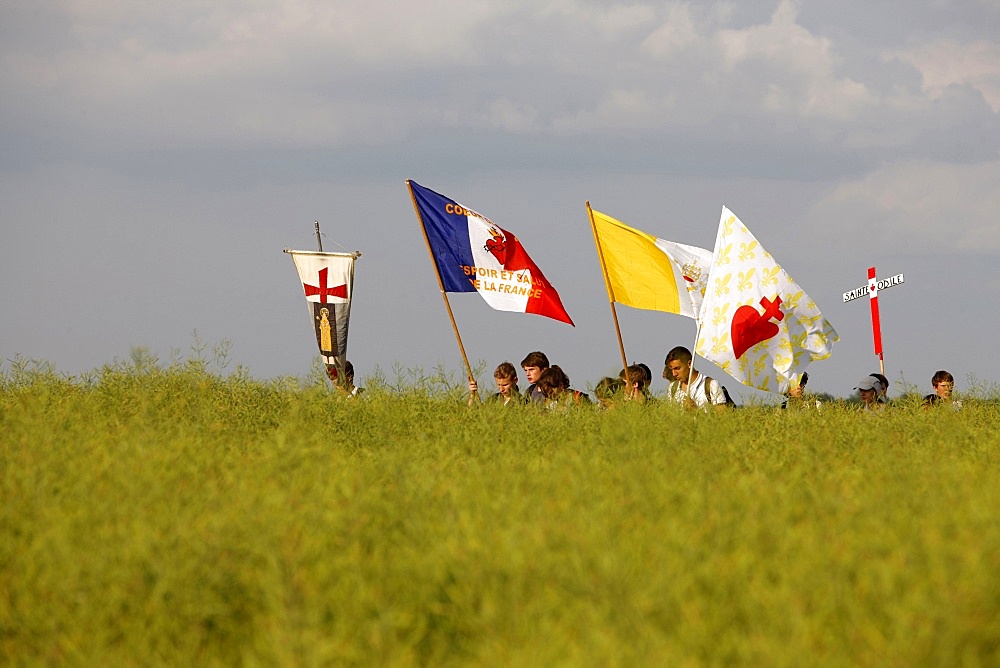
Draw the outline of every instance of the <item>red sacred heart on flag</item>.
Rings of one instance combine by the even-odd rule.
[[[776,323],[771,322],[771,318],[781,321],[785,315],[779,309],[782,302],[780,296],[776,296],[773,302],[765,297],[761,298],[760,303],[764,308],[763,314],[759,313],[755,307],[750,305],[743,305],[737,309],[731,322],[731,337],[735,358],[739,359],[747,350],[758,343],[771,338],[780,332]]]
[[[490,227],[490,233],[492,238],[487,240],[484,248],[494,256],[501,266],[505,266],[506,254],[506,242],[504,237],[498,229]]]

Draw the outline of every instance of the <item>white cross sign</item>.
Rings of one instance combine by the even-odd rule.
[[[884,375],[884,362],[878,302],[878,291],[904,283],[904,277],[902,273],[887,279],[877,280],[875,267],[869,267],[868,272],[868,283],[865,285],[843,294],[844,303],[869,295],[871,312],[873,335],[874,351],[880,362],[880,372]]]
[[[886,279],[878,280],[875,287],[875,292],[904,283],[904,274],[901,273]],[[843,298],[844,304],[859,298],[869,296],[869,284],[866,284],[843,294]]]

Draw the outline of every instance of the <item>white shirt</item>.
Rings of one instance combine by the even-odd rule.
[[[698,408],[703,408],[709,404],[709,399],[706,395],[705,384],[707,377],[710,382],[709,387],[710,403],[713,405],[726,404],[725,398],[721,384],[699,372],[693,382],[689,384],[687,393],[680,388],[680,381],[672,381],[669,390],[669,397],[673,402],[683,405],[685,396],[689,396]]]

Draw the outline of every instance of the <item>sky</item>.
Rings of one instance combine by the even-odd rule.
[[[840,335],[831,357],[810,366],[810,389],[848,397],[862,376],[877,370],[868,299],[843,303],[842,294],[865,283],[870,265],[883,277],[904,273],[905,283],[879,293],[885,368],[894,396],[907,389],[928,393],[936,369],[952,371],[959,392],[1000,380],[1000,357],[987,349],[1000,322],[1000,3],[995,0],[756,0],[736,2],[614,2],[606,0],[252,1],[12,0],[0,4],[0,370],[17,358],[48,361],[68,376],[96,369],[144,347],[163,361],[188,353],[195,340],[231,343],[230,359],[256,377],[307,376],[318,355],[302,288],[285,248],[315,249],[314,220],[322,226],[324,250],[358,251],[348,353],[361,380],[378,370],[462,370],[461,356],[405,184],[407,178],[470,207],[515,234],[558,292],[576,327],[543,317],[494,311],[475,293],[449,296],[465,350],[487,388],[495,365],[540,349],[583,390],[621,368],[617,337],[584,204],[655,236],[712,250],[723,205],[731,209],[821,309]],[[655,393],[667,388],[659,373],[669,348],[694,345],[694,320],[618,305],[617,310],[627,358],[653,367]],[[705,361],[697,364],[741,398],[759,396]]]

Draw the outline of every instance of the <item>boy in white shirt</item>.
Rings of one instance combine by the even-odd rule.
[[[717,411],[724,411],[726,407],[726,399],[721,385],[713,379],[693,369],[691,352],[685,347],[679,346],[672,349],[666,356],[663,377],[668,380],[673,379],[669,386],[668,395],[669,399],[689,409],[703,409],[710,405],[714,406]]]

